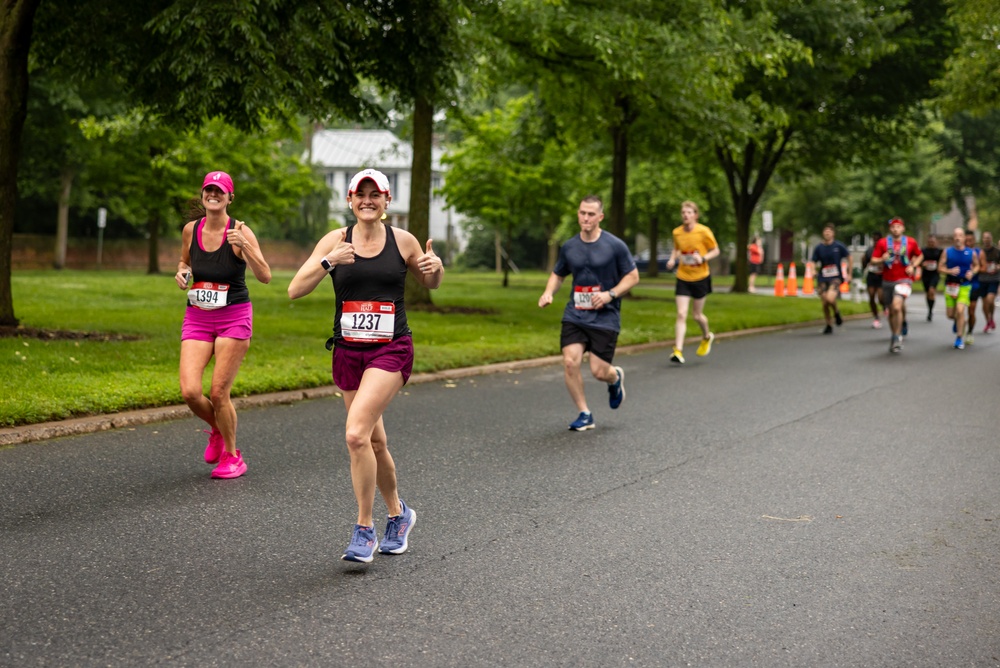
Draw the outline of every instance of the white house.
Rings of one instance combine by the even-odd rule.
[[[373,168],[383,172],[389,178],[392,201],[387,211],[389,224],[408,230],[411,187],[412,146],[387,130],[323,130],[314,134],[312,142],[312,162],[321,169],[332,192],[330,207],[331,216],[343,222],[349,222],[353,217],[346,202],[346,193],[351,176],[363,169]],[[465,247],[465,234],[460,224],[462,217],[447,206],[443,196],[436,193],[444,181],[444,173],[440,161],[443,151],[435,147],[432,152],[432,189],[429,228],[430,238],[435,239],[435,251],[447,262]]]

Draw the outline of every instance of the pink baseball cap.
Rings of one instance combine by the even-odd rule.
[[[225,193],[234,193],[233,179],[226,173],[221,171],[214,171],[216,172],[211,172],[206,175],[203,183],[202,190],[211,185],[217,186]]]
[[[389,181],[385,174],[375,169],[365,169],[354,175],[350,182],[347,195],[349,196],[356,192],[361,182],[366,179],[371,179],[376,185],[380,192],[390,195],[390,190]]]

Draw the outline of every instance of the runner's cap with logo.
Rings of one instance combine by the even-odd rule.
[[[891,227],[893,224],[897,223],[905,226],[904,220],[898,217],[894,217],[894,218],[889,219],[887,225]]]
[[[363,180],[370,179],[375,183],[379,191],[384,193],[390,196],[390,188],[389,181],[386,175],[379,171],[374,169],[365,169],[354,175],[350,182],[348,189],[348,196],[354,194]]]
[[[206,175],[203,183],[202,190],[211,185],[217,186],[225,193],[234,193],[233,179],[226,173],[221,171],[215,171],[209,173]]]

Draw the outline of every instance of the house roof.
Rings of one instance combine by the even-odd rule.
[[[410,169],[412,162],[412,146],[387,130],[323,130],[313,135],[313,162],[329,168],[340,168],[351,170],[370,167],[382,170]],[[440,169],[441,150],[435,148],[432,152],[432,169],[436,171]]]

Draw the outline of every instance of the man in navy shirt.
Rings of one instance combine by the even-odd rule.
[[[836,303],[840,290],[840,285],[851,275],[852,261],[849,251],[845,245],[839,241],[835,240],[835,226],[831,223],[827,223],[823,228],[822,232],[823,242],[814,249],[811,261],[817,280],[817,291],[822,303],[823,312],[826,324],[822,334],[833,334],[833,328],[832,323],[834,318],[837,326],[841,325],[843,320]],[[847,276],[843,275],[842,264],[843,259],[847,261]]]
[[[560,345],[563,355],[565,382],[571,398],[579,411],[577,419],[568,426],[571,430],[582,431],[594,428],[594,419],[586,401],[581,370],[583,354],[590,351],[590,369],[595,378],[608,384],[609,406],[616,410],[625,399],[623,368],[612,365],[620,327],[621,296],[639,282],[639,274],[631,254],[625,243],[599,226],[604,217],[602,200],[594,194],[581,200],[577,214],[581,233],[563,243],[556,264],[538,303],[541,309],[551,304],[565,277],[572,274],[572,291],[563,313]]]

